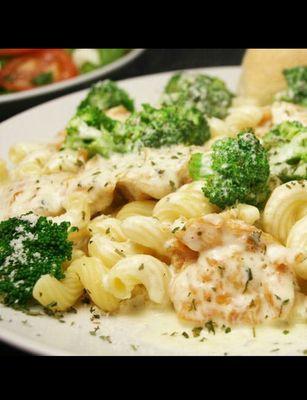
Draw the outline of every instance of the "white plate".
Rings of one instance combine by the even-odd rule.
[[[111,63],[96,69],[94,71],[86,73],[70,79],[56,83],[25,91],[14,93],[0,95],[0,104],[7,103],[51,93],[62,90],[97,79],[97,78],[101,78],[114,71],[124,66],[132,61],[140,55],[145,49],[134,49],[130,51],[130,52]]]
[[[82,305],[77,314],[69,314],[64,317],[65,323],[46,316],[31,317],[0,305],[0,339],[13,345],[37,354],[56,355],[222,355],[226,353],[230,355],[264,355],[302,355],[307,345],[307,331],[304,325],[298,325],[290,330],[289,335],[284,335],[283,331],[287,327],[264,328],[256,330],[256,338],[250,328],[235,329],[230,333],[204,334],[208,339],[201,343],[198,338],[186,339],[181,333],[185,331],[190,335],[191,325],[179,323],[173,311],[166,312],[155,308],[130,315],[100,317],[100,328],[95,336],[90,334],[96,326],[90,319],[91,315],[88,306]],[[56,132],[63,128],[75,109],[80,100],[84,97],[85,90],[56,99],[22,113],[0,124],[0,157],[6,158],[9,147],[15,142],[27,140],[48,139],[52,138]],[[164,86],[171,73],[162,73],[119,82],[136,100],[137,107],[144,102],[156,103]],[[218,76],[225,80],[231,89],[235,90],[240,71],[238,66],[197,70]],[[103,335],[110,336],[112,344],[99,337]],[[180,332],[177,336],[169,336],[174,331]]]

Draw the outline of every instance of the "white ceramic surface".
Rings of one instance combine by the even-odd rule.
[[[92,80],[103,77],[107,74],[113,72],[129,63],[139,56],[145,49],[134,49],[117,60],[111,63],[96,69],[94,71],[80,75],[74,78],[33,89],[19,92],[0,95],[0,105],[3,104],[16,101],[51,93],[62,90],[81,84],[92,81]]]
[[[182,334],[185,330],[191,337],[191,325],[179,323],[173,311],[167,312],[154,308],[129,315],[103,316],[99,319],[100,325],[96,325],[90,320],[91,314],[87,305],[81,305],[77,314],[69,314],[64,317],[63,322],[47,316],[29,316],[0,305],[0,339],[13,345],[36,354],[55,355],[222,355],[226,353],[230,355],[264,355],[302,355],[307,345],[307,331],[304,325],[298,325],[287,335],[283,334],[284,326],[256,329],[256,338],[251,328],[234,329],[230,334],[221,333],[211,334],[205,333],[206,340],[200,342],[199,338],[185,338]],[[56,99],[24,112],[0,124],[0,157],[6,158],[9,147],[15,142],[29,140],[48,140],[64,127],[80,100],[84,97],[85,90]],[[162,73],[119,82],[136,100],[137,107],[144,102],[156,103],[164,86],[171,73]],[[240,71],[238,66],[197,70],[218,76],[225,80],[231,89],[235,90]],[[112,344],[99,336],[109,336]],[[95,335],[91,334],[96,326],[100,326]],[[169,335],[174,331],[179,332],[174,336]]]

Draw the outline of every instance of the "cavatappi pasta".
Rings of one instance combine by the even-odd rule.
[[[286,244],[288,235],[290,230],[297,221],[307,214],[307,193],[306,189],[307,181],[294,181],[278,186],[272,193],[263,211],[263,224],[264,230],[283,243]]]

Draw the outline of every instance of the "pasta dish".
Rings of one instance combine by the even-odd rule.
[[[264,102],[256,96],[248,96],[241,87],[239,95],[232,93],[221,79],[203,74],[177,73],[169,79],[158,104],[143,104],[140,109],[135,110],[134,99],[114,82],[108,80],[95,84],[78,106],[75,113],[51,143],[17,143],[9,151],[10,164],[0,159],[0,299],[6,305],[25,312],[38,304],[49,313],[66,312],[86,298],[107,315],[120,314],[139,307],[155,307],[172,310],[180,320],[192,322],[196,330],[221,330],[227,333],[235,326],[260,326],[282,321],[290,325],[306,321],[307,239],[307,67],[302,64],[283,69],[284,87]]]

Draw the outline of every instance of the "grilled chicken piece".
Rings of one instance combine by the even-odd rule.
[[[125,163],[127,165],[122,170],[118,178],[118,186],[127,198],[131,200],[141,200],[151,198],[160,199],[178,188],[189,180],[188,173],[188,162],[192,153],[198,151],[202,148],[192,147],[188,147],[181,145],[176,145],[168,148],[154,149],[144,148],[137,154],[131,154],[127,157],[129,161]]]
[[[105,210],[112,202],[113,200],[116,183],[116,179],[114,171],[106,166],[103,158],[99,156],[95,156],[87,162],[84,169],[76,175],[76,177],[71,179],[68,185],[68,194],[79,192],[85,193],[90,206],[91,214],[92,215]]]
[[[18,180],[9,181],[0,187],[0,220],[4,220],[11,217],[20,215],[27,212],[32,211],[38,215],[49,216],[58,216],[64,212],[64,205],[69,195],[73,193],[80,192],[84,193],[89,201],[92,215],[103,210],[111,204],[116,183],[114,174],[111,170],[105,169],[101,169],[100,157],[95,157],[85,164],[85,168],[80,169],[79,173],[75,174],[63,172],[59,173],[44,175],[25,175]]]
[[[38,215],[49,216],[55,216],[60,214],[63,210],[62,204],[67,194],[68,183],[72,175],[68,173],[58,173],[60,174],[42,175],[44,176],[34,175],[26,175],[19,180],[9,182],[4,185],[0,186],[0,221],[32,211]]]
[[[240,323],[253,325],[280,318],[284,319],[289,316],[295,300],[295,280],[291,266],[302,257],[302,254],[284,247],[278,243],[269,235],[254,227],[242,221],[228,218],[220,214],[210,214],[201,218],[189,221],[185,231],[179,231],[175,234],[179,240],[179,245],[182,252],[182,243],[194,252],[198,253],[197,259],[190,258],[174,276],[170,286],[170,296],[179,317],[201,324],[211,320],[220,323],[233,325]]]

